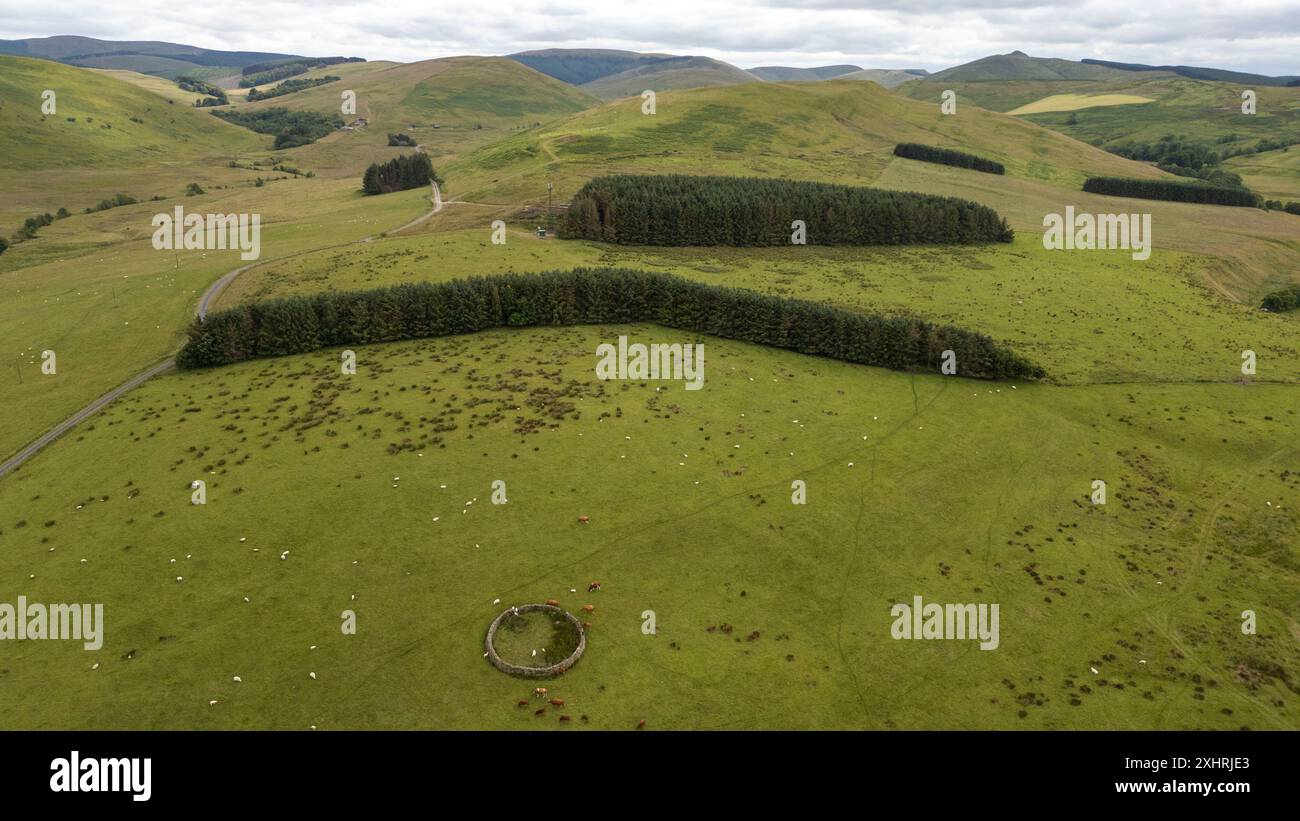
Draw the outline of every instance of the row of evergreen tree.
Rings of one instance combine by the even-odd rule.
[[[247,95],[247,101],[253,102],[277,97],[314,87],[338,81],[340,77],[331,75],[318,78],[304,79],[291,79],[283,81],[265,91],[261,91],[255,87],[250,88]]]
[[[804,222],[807,245],[880,245],[969,243],[1013,240],[1013,232],[1007,222],[991,208],[963,199],[897,191],[783,179],[672,175],[611,175],[590,180],[575,195],[560,226],[561,236],[635,245],[760,247],[791,244],[796,219]]]
[[[428,155],[421,152],[399,156],[386,162],[371,164],[364,173],[362,186],[365,194],[383,194],[420,187],[435,181],[441,185],[443,181],[437,174]]]
[[[1085,192],[1117,196],[1170,201],[1248,207],[1259,207],[1263,202],[1258,195],[1244,188],[1236,188],[1205,184],[1156,179],[1144,179],[1109,177],[1089,177],[1082,186]]]
[[[216,366],[259,357],[299,354],[324,348],[469,333],[507,326],[550,326],[647,322],[683,330],[897,370],[940,371],[944,350],[954,351],[958,375],[976,378],[1042,378],[1045,371],[981,334],[914,318],[858,313],[836,307],[692,281],[669,274],[618,269],[579,269],[538,274],[504,274],[438,283],[412,283],[374,290],[291,297],[225,309],[193,324],[177,362],[185,368]]]
[[[913,143],[902,143],[895,146],[894,152],[896,156],[922,161],[942,164],[996,174],[1005,174],[1005,167],[1000,163],[960,151]]]
[[[1300,202],[1294,201],[1284,203],[1279,200],[1266,200],[1263,207],[1268,210],[1276,210],[1296,215],[1300,215]]]

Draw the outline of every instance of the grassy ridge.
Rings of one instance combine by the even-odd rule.
[[[643,343],[689,341],[690,333],[634,325],[503,330],[364,348],[356,376],[341,376],[337,351],[176,373],[149,383],[9,478],[0,499],[0,578],[21,579],[30,601],[103,601],[108,630],[98,654],[61,642],[10,642],[5,685],[8,728],[556,728],[558,719],[515,708],[532,690],[482,660],[484,631],[503,606],[555,598],[570,610],[594,604],[583,662],[550,687],[595,729],[670,728],[1279,728],[1300,726],[1300,700],[1274,670],[1300,676],[1300,653],[1287,624],[1296,622],[1298,423],[1290,385],[1008,386],[891,372],[710,338],[704,389],[596,380],[594,347],[622,332]],[[889,607],[920,592],[929,601],[1000,603],[1001,647],[986,653],[965,642],[891,640]],[[1243,637],[1237,615],[1247,604],[1259,613],[1260,635]],[[1093,478],[1108,480],[1110,504],[1093,507],[1086,496]],[[208,481],[208,505],[191,506],[189,481]],[[791,480],[807,481],[808,505],[790,505]],[[339,612],[357,612],[358,635],[340,635]],[[660,636],[641,635],[643,610],[656,610]],[[488,504],[491,483],[507,482],[509,505]]]

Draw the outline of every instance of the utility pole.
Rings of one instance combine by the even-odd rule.
[[[548,228],[553,229],[553,223],[554,223],[552,207],[552,199],[553,183],[548,180],[548,207],[547,211],[548,223]]]

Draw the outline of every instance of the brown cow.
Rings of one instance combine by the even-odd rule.
[[[560,707],[564,707],[566,703],[564,699],[560,698],[553,698],[548,702],[553,706]]]
[[[589,613],[594,611],[595,608],[594,605],[588,604],[582,606],[582,610]]]
[[[554,607],[559,607],[561,603],[557,600],[553,599],[548,599],[545,603],[546,605]]]

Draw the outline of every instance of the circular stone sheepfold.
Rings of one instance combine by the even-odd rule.
[[[561,608],[545,604],[531,604],[505,610],[490,625],[486,638],[487,657],[495,667],[511,675],[533,678],[542,678],[558,676],[568,670],[579,658],[585,650],[585,630],[577,618]]]

